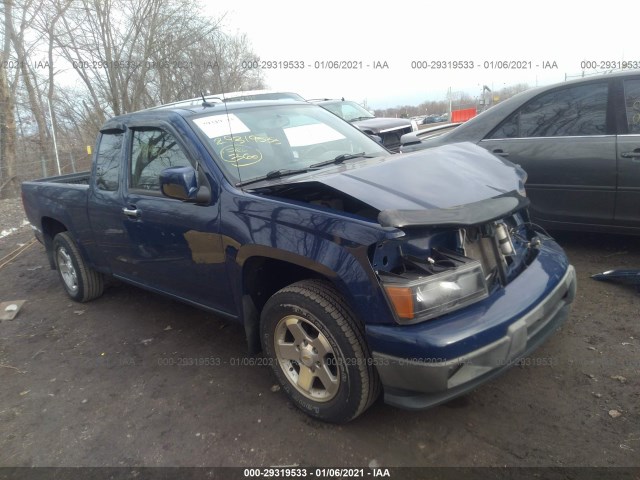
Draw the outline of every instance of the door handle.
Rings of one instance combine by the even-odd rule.
[[[133,207],[132,208],[124,207],[123,210],[124,215],[134,218],[138,218],[140,216],[140,212],[137,208]]]
[[[627,152],[621,153],[621,157],[626,158],[640,158],[640,148],[636,148],[636,149],[630,152]]]
[[[492,150],[492,153],[496,155],[502,156],[504,157],[509,156],[509,153],[502,150],[503,149],[497,148]]]

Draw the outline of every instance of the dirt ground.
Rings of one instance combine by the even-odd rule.
[[[423,412],[407,412],[378,403],[352,423],[341,426],[322,424],[307,417],[288,402],[266,367],[249,365],[242,327],[201,311],[130,286],[113,286],[99,300],[79,305],[66,298],[55,272],[49,269],[41,244],[34,244],[13,260],[5,256],[33,238],[30,227],[23,225],[19,202],[0,204],[1,230],[17,229],[0,239],[0,301],[27,300],[15,320],[0,321],[0,466],[419,466],[640,466],[640,296],[633,288],[596,282],[589,275],[616,267],[640,267],[640,245],[637,238],[605,235],[556,234],[578,272],[578,295],[569,321],[527,361],[465,397]]]

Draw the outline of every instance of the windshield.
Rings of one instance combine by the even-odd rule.
[[[308,168],[314,165],[343,155],[374,156],[389,155],[385,149],[366,135],[320,107],[313,105],[270,105],[233,109],[227,113],[223,108],[214,113],[191,119],[192,123],[207,137],[221,167],[232,183],[245,182],[258,178],[276,170],[287,169],[295,170]]]
[[[357,103],[349,101],[340,101],[333,103],[322,103],[321,106],[349,122],[368,118],[376,118],[371,113]]]

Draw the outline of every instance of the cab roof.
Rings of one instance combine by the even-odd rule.
[[[120,115],[110,118],[105,122],[100,130],[101,132],[117,130],[124,130],[124,125],[135,120],[150,121],[166,120],[173,116],[178,115],[185,118],[193,117],[205,113],[211,113],[230,112],[249,108],[260,107],[270,107],[286,105],[312,105],[307,102],[301,101],[284,99],[278,100],[257,100],[233,102],[212,102],[208,100],[205,106],[200,98],[200,104],[196,104],[192,105],[185,102],[178,102],[161,106]]]

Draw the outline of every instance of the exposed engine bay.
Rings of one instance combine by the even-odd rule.
[[[376,245],[375,250],[372,254],[372,263],[377,273],[383,277],[401,277],[405,279],[414,279],[429,275],[434,275],[472,261],[480,262],[489,289],[498,284],[505,285],[518,275],[535,257],[537,248],[543,240],[524,217],[527,213],[521,212],[497,221],[455,229],[442,230],[425,235],[424,229],[407,229],[405,237]]]
[[[356,198],[319,182],[306,182],[297,184],[286,184],[267,187],[255,191],[278,197],[305,203],[355,215],[371,220],[377,221],[379,210],[376,209]]]

